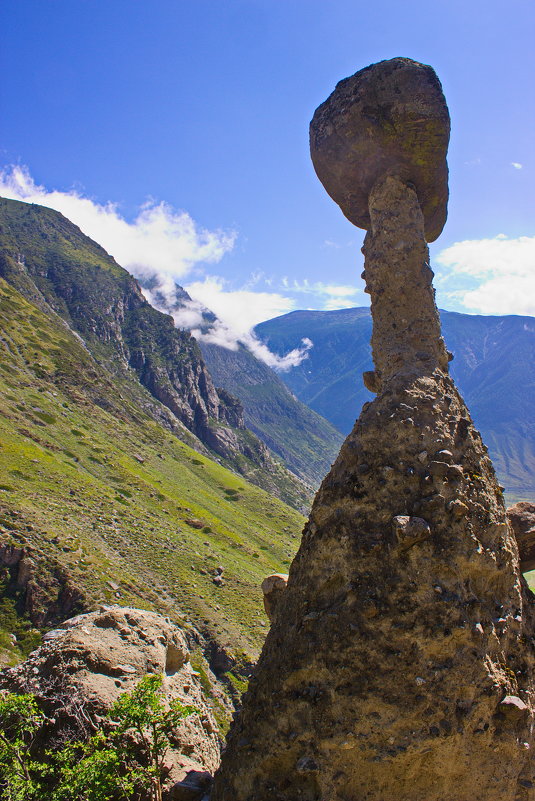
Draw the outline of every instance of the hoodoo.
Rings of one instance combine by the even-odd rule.
[[[535,605],[519,570],[518,548],[508,525],[502,494],[485,448],[448,373],[448,355],[441,337],[426,243],[438,237],[446,219],[449,118],[440,84],[432,69],[403,57],[370,66],[342,82],[315,114],[311,126],[311,154],[319,178],[353,224],[366,228],[364,276],[372,304],[374,372],[364,378],[377,397],[366,405],[316,497],[288,582],[272,611],[272,625],[241,712],[232,729],[212,797],[213,801],[495,801],[535,801],[533,739]]]

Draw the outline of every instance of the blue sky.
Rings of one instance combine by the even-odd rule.
[[[244,333],[255,321],[295,308],[331,308],[368,303],[360,280],[362,231],[351,226],[325,192],[313,172],[308,150],[308,123],[316,107],[329,95],[338,80],[375,61],[401,55],[432,64],[441,79],[452,117],[449,221],[432,249],[439,303],[444,308],[483,313],[535,313],[534,73],[535,7],[532,0],[421,0],[360,2],[344,0],[75,0],[3,0],[0,22],[2,33],[0,162],[4,167],[2,193],[56,206],[132,270],[156,269],[188,286],[193,294]]]

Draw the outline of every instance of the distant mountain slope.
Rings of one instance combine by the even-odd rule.
[[[455,358],[450,368],[489,449],[499,476],[510,499],[530,498],[535,494],[535,318],[517,316],[497,317],[475,316],[442,311],[441,315],[444,337]],[[314,344],[305,361],[280,376],[298,398],[332,422],[343,433],[349,432],[364,402],[372,397],[362,384],[362,372],[373,368],[369,343],[371,334],[371,316],[367,307],[327,312],[297,311],[260,324],[255,332],[274,352],[282,354],[297,346],[303,337],[309,337]]]
[[[373,397],[364,387],[361,373],[372,368],[370,344],[371,318],[367,307],[329,312],[296,311],[259,324],[254,331],[276,353],[282,355],[291,349],[290,343],[300,343],[303,336],[308,336],[314,345],[300,365],[284,373],[281,377],[290,389],[298,398],[327,419],[345,435],[350,431],[363,403]]]
[[[292,394],[276,372],[255,356],[242,344],[234,351],[200,338],[199,344],[205,361],[216,385],[238,398],[243,406],[245,423],[296,475],[312,486],[318,486],[321,482],[338,454],[343,438],[335,427]],[[217,326],[217,317],[210,311],[193,302],[188,293],[176,283],[171,294],[167,286],[165,293],[160,290],[158,276],[151,276],[140,281],[142,287],[150,292],[151,299],[157,307],[171,314],[195,307],[198,319],[198,327],[203,334],[213,333],[213,325]]]
[[[187,620],[220,648],[233,654],[255,655],[265,635],[266,618],[261,607],[260,581],[271,572],[286,571],[295,550],[304,520],[297,511],[181,442],[140,407],[126,384],[119,388],[110,373],[95,360],[75,334],[57,317],[43,312],[0,277],[0,653],[3,645],[2,626],[9,597],[35,621],[48,626],[79,609],[110,601],[155,609],[183,623]],[[13,572],[19,548],[25,548],[25,569]],[[213,581],[219,565],[223,571],[222,587]]]
[[[73,332],[79,335],[94,358],[109,371],[117,385],[126,387],[143,409],[183,437],[186,428],[205,449],[248,478],[296,506],[306,508],[310,493],[298,479],[272,460],[264,444],[245,427],[242,405],[226,391],[217,393],[196,341],[188,332],[177,329],[169,316],[158,311],[146,301],[136,280],[99,246],[62,215],[48,208],[0,198],[0,275],[45,313],[59,315]],[[184,439],[194,444],[189,433]]]
[[[344,438],[337,429],[325,419],[293,396],[277,373],[258,359],[243,346],[234,351],[201,342],[200,346],[206,363],[217,385],[225,388],[240,400],[244,408],[245,423],[294,472],[305,481],[314,485],[319,485],[336,457]]]

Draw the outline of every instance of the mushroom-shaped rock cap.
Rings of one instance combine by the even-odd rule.
[[[370,225],[368,196],[377,180],[387,175],[395,175],[414,185],[424,217],[426,240],[432,242],[439,236],[446,221],[448,193],[448,171],[446,159],[450,127],[449,114],[440,82],[432,68],[407,58],[395,58],[374,64],[339,82],[330,97],[316,110],[310,126],[311,157],[317,174],[329,194],[352,223],[367,230]]]

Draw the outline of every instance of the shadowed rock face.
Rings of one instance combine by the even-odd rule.
[[[502,494],[480,436],[447,371],[447,356],[440,333],[424,234],[425,214],[417,191],[389,164],[386,172],[379,171],[368,193],[369,228],[365,243],[365,276],[372,301],[374,374],[368,377],[379,396],[365,407],[317,495],[285,588],[272,611],[272,625],[240,716],[231,730],[212,801],[472,801],[535,801],[532,748],[535,613],[532,597],[519,572],[517,543],[508,526]],[[386,61],[348,79],[357,83],[365,73],[368,95],[380,94]],[[357,115],[354,129],[347,128],[348,149],[362,138],[362,117]],[[399,119],[404,119],[402,102],[413,103],[399,83]],[[426,79],[435,87],[439,82],[424,68]]]

